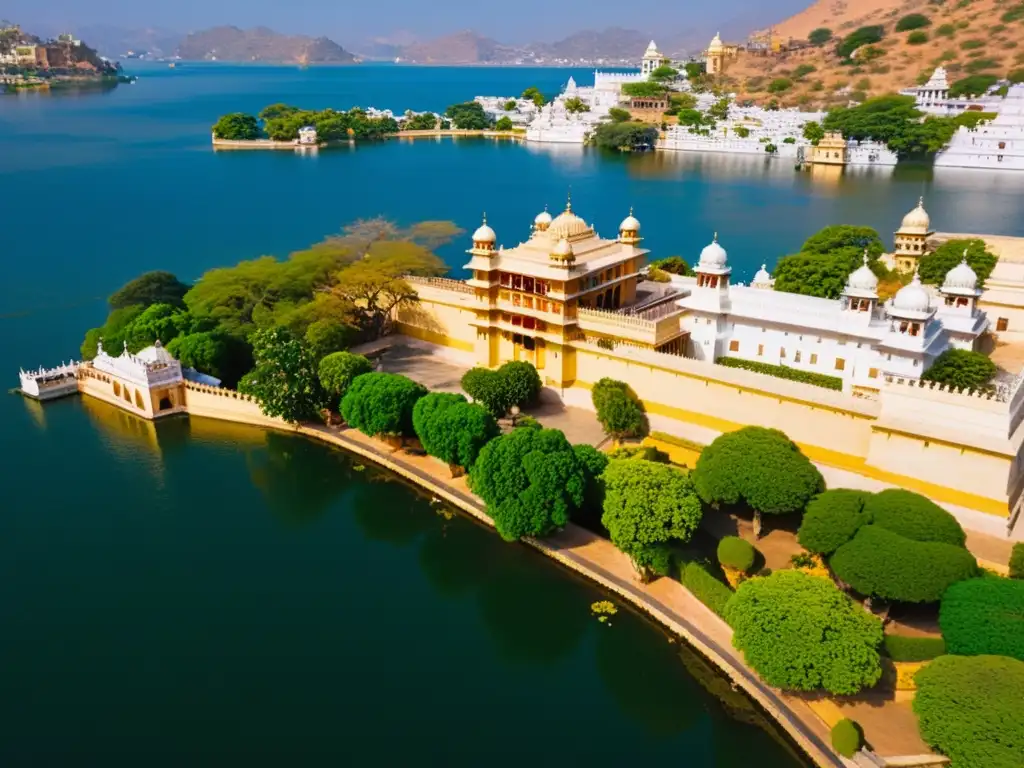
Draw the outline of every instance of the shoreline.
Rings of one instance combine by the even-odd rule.
[[[268,151],[314,151],[333,148],[355,146],[370,140],[362,140],[352,139],[336,141],[325,141],[314,144],[302,144],[295,140],[289,141],[278,141],[267,139],[236,140],[212,138],[213,150]],[[418,131],[405,131],[380,137],[380,141],[394,140],[478,138],[524,142],[526,138],[526,132],[486,130],[437,129]]]

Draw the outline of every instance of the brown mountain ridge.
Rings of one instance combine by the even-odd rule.
[[[355,62],[357,58],[329,38],[323,37],[314,38],[298,35],[285,35],[263,27],[246,30],[231,26],[223,26],[189,34],[179,45],[177,55],[186,60],[213,60],[229,62],[253,62],[315,64],[343,64]]]

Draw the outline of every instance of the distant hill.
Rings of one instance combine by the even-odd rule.
[[[178,46],[177,55],[186,60],[212,60],[232,62],[248,62],[255,61],[277,63],[339,64],[355,63],[356,57],[328,38],[285,35],[263,27],[246,30],[231,26],[225,26],[189,34]]]
[[[569,59],[574,60],[602,58],[616,60],[630,60],[639,61],[652,37],[651,33],[628,29],[614,27],[601,30],[584,30],[553,43],[534,43],[530,47],[536,57]]]
[[[504,46],[492,39],[480,35],[470,30],[465,30],[428,41],[415,43],[401,49],[398,55],[403,59],[411,63],[430,64],[463,64],[506,63],[516,60],[517,50],[510,46]]]
[[[806,40],[812,31],[821,28],[832,31],[833,39],[823,44],[767,58],[744,53],[729,63],[720,85],[760,103],[777,100],[783,106],[827,106],[847,103],[851,96],[857,99],[893,92],[923,82],[939,64],[946,68],[950,84],[976,74],[998,79],[1024,67],[1024,52],[1016,47],[1024,34],[1024,3],[1019,0],[950,0],[937,4],[929,0],[819,0],[805,10],[774,25],[773,32],[784,40]],[[863,27],[881,26],[883,38],[844,60],[837,51],[837,42]],[[925,17],[921,28],[907,29],[914,25],[900,20],[912,15]]]
[[[71,30],[80,38],[88,41],[102,54],[110,58],[124,58],[129,51],[136,55],[145,54],[151,58],[171,57],[182,38],[182,33],[162,28],[125,28],[108,25],[82,25]]]

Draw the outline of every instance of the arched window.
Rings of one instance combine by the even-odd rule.
[[[141,395],[141,391],[136,390],[135,395],[135,403],[137,407],[141,410],[145,410],[145,405],[143,399]]]
[[[115,396],[119,397],[121,394],[121,387],[119,382],[115,381],[113,384],[113,391]]]

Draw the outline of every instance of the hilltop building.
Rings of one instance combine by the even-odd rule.
[[[915,97],[916,107],[923,112],[940,116],[954,116],[968,111],[989,112],[999,112],[1003,101],[1003,97],[988,93],[951,97],[947,72],[944,67],[938,66],[926,83],[901,90],[901,94]]]
[[[726,69],[730,60],[738,56],[740,52],[740,46],[733,44],[727,44],[722,41],[720,34],[716,33],[703,54],[707,74],[712,75],[722,74]]]
[[[962,125],[953,137],[948,147],[936,155],[935,167],[951,167],[1024,171],[1024,84],[1010,86],[1006,97],[986,111],[998,112],[996,117],[989,122],[982,123],[972,129]]]
[[[660,67],[668,63],[668,58],[659,51],[654,40],[651,41],[643,56],[641,66],[641,74],[646,78],[653,72]]]

